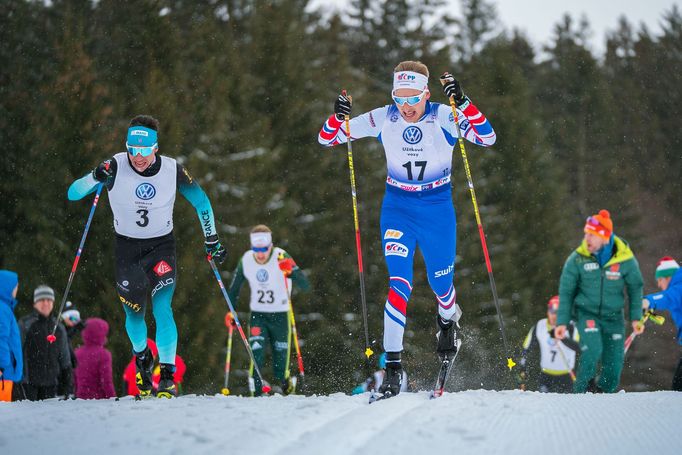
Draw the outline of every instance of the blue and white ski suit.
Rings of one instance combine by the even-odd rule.
[[[439,313],[444,319],[458,319],[459,315],[453,280],[456,245],[456,219],[450,183],[452,160],[452,150],[458,138],[453,114],[450,106],[427,102],[424,115],[415,123],[406,122],[395,105],[380,107],[350,120],[351,140],[367,137],[375,137],[383,144],[387,162],[387,184],[381,212],[381,231],[384,254],[389,274],[389,289],[384,312],[384,349],[388,352],[402,352],[407,303],[412,290],[414,253],[418,245],[425,260],[429,283],[437,298]],[[459,126],[462,137],[477,145],[489,146],[495,143],[496,135],[486,117],[468,100],[458,111]],[[348,141],[345,126],[333,114],[324,125],[318,137],[320,144],[332,146]]]

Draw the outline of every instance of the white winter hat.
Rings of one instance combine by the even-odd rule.
[[[673,276],[677,270],[680,266],[673,258],[669,256],[665,256],[659,260],[656,270],[655,275],[656,279],[660,278]]]

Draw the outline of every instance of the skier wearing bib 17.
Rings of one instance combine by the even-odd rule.
[[[114,220],[116,285],[117,293],[126,315],[125,327],[136,357],[136,382],[142,398],[152,394],[152,369],[155,362],[147,344],[147,329],[145,318],[147,294],[151,293],[152,308],[157,328],[156,339],[161,367],[161,377],[156,396],[168,398],[177,395],[173,379],[178,336],[171,305],[176,282],[176,254],[172,215],[177,190],[195,207],[205,238],[205,251],[220,263],[225,259],[226,253],[218,238],[211,204],[201,187],[175,159],[160,155],[157,138],[159,123],[154,117],[142,115],[132,119],[128,128],[126,144],[127,152],[119,153],[101,163],[90,173],[75,181],[68,190],[68,200],[78,200],[93,192],[100,183],[106,186]]]
[[[389,292],[385,303],[383,348],[387,354],[386,377],[380,389],[384,396],[396,395],[400,392],[402,374],[401,357],[407,305],[412,289],[413,257],[418,245],[425,260],[429,282],[438,303],[438,338],[437,351],[442,355],[456,353],[459,342],[457,333],[461,309],[457,303],[453,281],[456,244],[456,218],[452,200],[451,183],[452,151],[459,135],[477,145],[490,146],[495,142],[496,135],[486,118],[463,92],[460,83],[447,72],[441,77],[445,95],[454,98],[458,110],[459,132],[450,106],[429,101],[428,68],[420,62],[404,61],[394,68],[392,98],[395,103],[375,109],[350,120],[350,141],[365,137],[376,137],[384,146],[388,172],[380,222],[384,254],[389,274]],[[351,101],[341,94],[335,102],[334,112],[323,125],[318,137],[320,144],[332,146],[348,141],[348,135],[343,119],[351,113]]]
[[[251,312],[249,328],[250,336],[249,340],[254,357],[260,371],[262,371],[267,344],[272,352],[274,375],[281,385],[285,395],[295,392],[295,384],[290,377],[289,362],[291,347],[290,294],[294,283],[301,291],[307,291],[310,286],[307,278],[288,253],[283,249],[273,245],[271,229],[264,225],[257,225],[250,232],[251,249],[244,253],[233,275],[232,282],[228,291],[231,301],[236,303],[245,280],[250,284],[250,308]],[[256,396],[260,396],[262,389],[261,378],[256,375],[250,378],[249,385],[251,392]]]

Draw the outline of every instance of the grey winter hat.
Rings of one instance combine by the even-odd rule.
[[[34,291],[34,303],[42,299],[50,299],[55,301],[55,295],[54,290],[50,287],[46,285],[39,285]]]

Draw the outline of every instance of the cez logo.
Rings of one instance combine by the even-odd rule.
[[[414,126],[410,126],[404,130],[403,134],[403,138],[407,143],[412,144],[416,144],[420,142],[422,138],[422,132],[418,127]]]
[[[417,78],[413,75],[411,75],[407,73],[401,73],[397,76],[397,80],[402,81],[404,80],[407,81],[415,80]]]
[[[138,198],[143,200],[147,200],[151,199],[155,196],[156,192],[155,188],[152,184],[148,183],[142,183],[136,188],[135,193]]]
[[[269,276],[267,270],[265,269],[259,269],[257,272],[256,277],[258,281],[262,283],[267,281]]]
[[[409,250],[404,244],[397,242],[387,242],[385,248],[385,256],[398,255],[396,256],[407,257]]]

